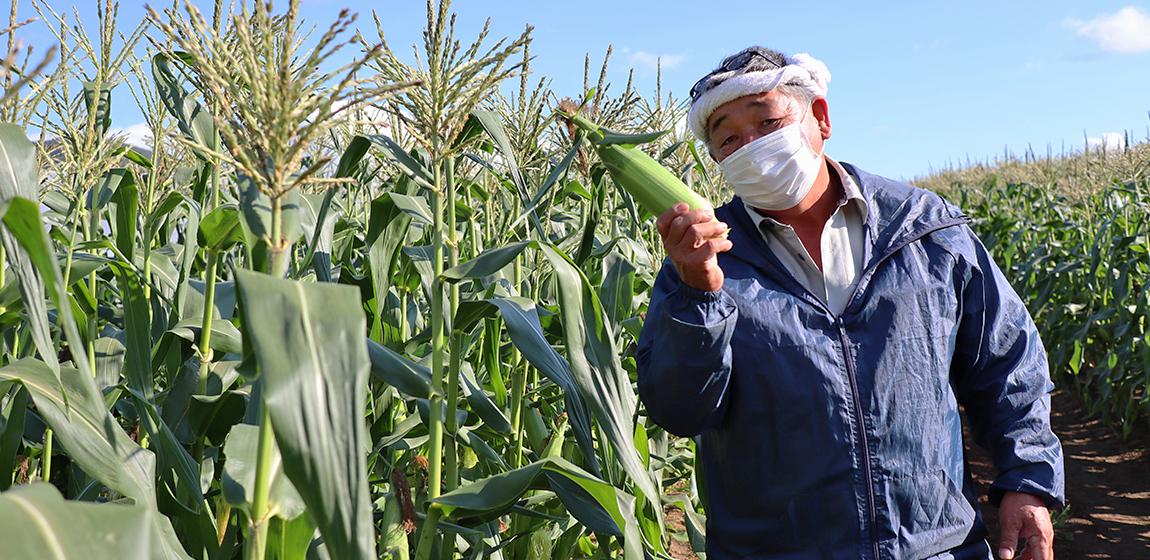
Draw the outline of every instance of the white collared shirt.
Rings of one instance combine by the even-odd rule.
[[[744,204],[745,208],[771,250],[798,282],[827,305],[836,316],[841,315],[856,287],[862,272],[864,226],[868,211],[867,203],[854,180],[837,161],[827,157],[832,169],[839,174],[844,190],[836,210],[824,226],[820,242],[823,269],[818,268],[793,228],[761,214],[750,205]]]

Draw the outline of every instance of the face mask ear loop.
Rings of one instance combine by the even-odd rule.
[[[813,152],[813,146],[802,124],[805,122],[805,118],[810,114],[810,110],[813,105],[813,98],[811,103],[806,106],[802,117],[799,122],[800,128],[800,132],[803,138],[806,142],[807,148]],[[821,151],[816,153],[816,159],[821,159],[824,157],[825,149],[825,141]]]

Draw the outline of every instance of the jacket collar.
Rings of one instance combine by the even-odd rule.
[[[936,230],[966,223],[970,221],[958,208],[931,192],[865,172],[850,163],[839,162],[843,169],[852,176],[868,206],[865,222],[866,234],[864,245],[863,275],[860,279],[860,290],[875,267],[898,249]],[[741,199],[735,195],[731,201],[716,210],[716,217],[732,227],[728,235],[735,247],[724,255],[741,260],[777,282],[789,291],[811,301],[814,305],[823,306],[817,298],[808,292],[786,269],[770,250],[748,214]]]
[[[869,232],[875,242],[876,252],[881,253],[893,246],[905,244],[904,236],[912,235],[916,238],[939,228],[969,222],[969,218],[957,207],[943,199],[935,193],[868,173],[849,163],[842,163],[843,167],[856,178],[859,186],[873,211],[866,221]]]

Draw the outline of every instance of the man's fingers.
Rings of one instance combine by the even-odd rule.
[[[679,244],[690,228],[696,224],[706,223],[714,221],[713,211],[701,209],[687,211],[685,203],[680,203],[660,216],[660,220],[666,219],[667,228],[663,229],[657,224],[665,244],[669,246]]]
[[[1041,498],[1027,493],[1009,491],[1004,494],[1000,507],[1001,536],[999,545],[998,556],[1004,559],[1012,558],[1018,547],[1018,539],[1025,539],[1025,545],[1019,556],[1019,560],[1053,560],[1053,528],[1051,524],[1049,512]]]
[[[716,221],[708,221],[710,222],[697,223],[693,224],[687,228],[680,242],[683,245],[690,248],[700,248],[710,240],[719,237],[729,229],[725,223]]]
[[[656,224],[661,236],[667,254],[685,284],[706,291],[715,291],[722,287],[723,276],[716,259],[716,253],[729,250],[732,246],[730,241],[721,236],[729,230],[726,224],[715,220],[713,211],[706,209],[688,210],[688,205],[680,203],[667,210],[657,220]]]
[[[687,212],[690,207],[685,203],[679,203],[674,205],[657,218],[656,225],[661,237],[666,238],[672,222],[681,215]]]
[[[1002,523],[998,553],[998,557],[1003,560],[1010,560],[1014,558],[1018,540],[1020,527],[1018,520],[1011,517],[1005,519],[1001,519]]]
[[[1034,560],[1053,560],[1054,558],[1052,547],[1053,544],[1050,537],[1044,534],[1032,534],[1027,539],[1026,549],[1030,553],[1030,557]]]
[[[698,247],[696,247],[692,260],[696,260],[701,263],[715,258],[718,253],[726,251],[730,249],[732,245],[731,241],[719,237],[702,241]]]

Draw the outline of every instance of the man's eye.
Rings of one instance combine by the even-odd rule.
[[[720,145],[724,146],[730,144],[734,139],[733,135],[729,137],[727,137],[723,140],[722,141]]]

